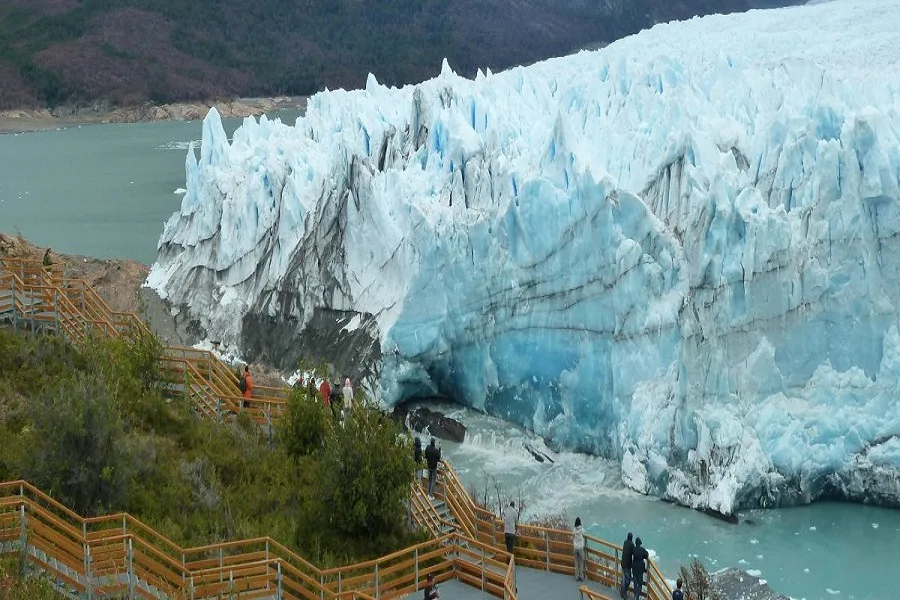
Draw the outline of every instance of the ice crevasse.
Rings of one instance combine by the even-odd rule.
[[[205,119],[199,157],[193,147],[186,159],[187,190],[181,208],[166,224],[148,284],[201,320],[211,335],[242,345],[252,336],[247,317],[264,316],[290,338],[322,308],[365,313],[373,323],[382,355],[372,384],[386,405],[412,396],[442,394],[531,428],[564,447],[620,459],[624,482],[639,491],[728,514],[742,507],[783,505],[831,496],[900,506],[900,3],[890,0],[837,1],[826,4],[697,19],[657,26],[601,49],[467,80],[445,65],[437,78],[400,89],[383,87],[371,75],[364,90],[317,93],[295,125],[249,117],[229,141],[215,110]]]

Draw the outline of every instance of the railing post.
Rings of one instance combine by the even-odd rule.
[[[84,545],[85,549],[85,567],[86,589],[87,599],[92,600],[93,594],[93,584],[91,572],[91,553],[90,546],[86,540]]]
[[[219,569],[219,578],[220,590],[222,584],[224,580],[223,569],[223,551],[221,547],[218,549]]]
[[[189,583],[189,594],[190,600],[194,600],[195,592],[194,583],[194,579],[193,575],[191,575]]]
[[[550,569],[550,536],[549,532],[545,531],[544,533],[545,537],[546,555],[546,569],[549,573]]]
[[[380,596],[379,589],[379,565],[376,560],[374,571],[375,595],[375,600],[379,600]]]
[[[277,571],[276,574],[277,579],[276,580],[277,585],[276,600],[282,600],[282,593],[283,595],[282,586],[282,581],[281,562],[280,560],[276,562]]]
[[[482,561],[481,559],[481,590],[484,591],[485,587],[485,573],[484,568],[485,558],[485,554],[483,546],[481,548]]]
[[[415,548],[414,553],[414,590],[419,592],[418,582],[419,584],[419,565],[418,548]]]
[[[13,321],[12,323],[14,332],[17,331],[17,325],[18,317],[17,306],[16,281],[15,277],[11,278],[12,292],[12,301],[13,305],[12,316]]]
[[[133,564],[133,551],[132,538],[128,536],[127,543],[127,558],[128,580],[128,598],[130,599],[134,597],[134,592],[135,578]]]
[[[338,594],[342,593],[342,574],[339,570],[338,573]]]
[[[27,530],[26,509],[24,495],[24,489],[22,485],[20,485],[20,496],[21,500],[20,509],[20,534],[21,558],[21,573],[23,577],[26,575],[28,550],[27,545]]]

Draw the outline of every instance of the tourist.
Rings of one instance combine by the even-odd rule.
[[[632,556],[632,577],[634,589],[634,596],[635,600],[639,600],[641,595],[643,580],[646,567],[645,562],[649,557],[647,550],[643,548],[641,538],[637,536]]]
[[[241,402],[241,408],[249,407],[249,403],[248,400],[252,398],[253,388],[253,378],[249,370],[249,365],[245,365],[244,372],[239,381],[239,386],[242,393],[243,399]]]
[[[439,593],[437,588],[437,584],[435,583],[433,574],[429,573],[427,577],[426,585],[424,589],[424,600],[434,600],[439,598]]]
[[[515,545],[517,520],[520,512],[516,509],[514,501],[510,501],[509,505],[503,510],[502,516],[504,523],[504,535],[508,553],[512,553]]]
[[[620,591],[620,596],[623,600],[626,598],[629,585],[631,581],[632,573],[632,559],[634,544],[632,540],[633,536],[631,532],[628,532],[627,537],[622,548],[621,560],[622,576],[622,585]]]
[[[420,477],[420,466],[422,459],[422,447],[421,438],[418,436],[416,436],[414,442],[414,450],[415,476],[418,481]]]
[[[585,558],[585,541],[584,532],[580,517],[576,518],[573,534],[573,540],[575,567],[575,579],[580,582],[584,580]]]
[[[676,589],[672,593],[672,600],[684,600],[684,594],[682,588],[683,584],[682,579],[679,578],[676,583]]]
[[[430,499],[434,500],[434,492],[436,477],[436,471],[441,458],[441,450],[436,446],[436,442],[433,437],[425,451],[425,455],[428,471],[428,494]]]
[[[323,403],[327,406],[331,407],[331,387],[329,383],[326,378],[323,378],[322,382],[319,387],[319,391],[323,399]]]
[[[349,378],[346,378],[344,384],[342,391],[343,395],[343,410],[345,417],[350,414],[353,404],[353,390],[351,386],[351,382]]]
[[[48,247],[43,257],[42,263],[44,267],[52,267],[51,248]]]

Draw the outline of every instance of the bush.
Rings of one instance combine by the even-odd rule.
[[[124,505],[129,472],[129,461],[123,444],[125,435],[122,423],[106,381],[79,372],[72,380],[40,395],[29,406],[29,416],[33,426],[26,429],[22,439],[29,452],[24,454],[25,461],[23,473],[27,479],[66,505],[83,514],[92,516]]]
[[[7,600],[61,600],[65,597],[55,591],[47,577],[23,577],[21,573],[21,563],[16,557],[8,556],[0,560],[0,599]]]
[[[287,453],[295,459],[310,455],[320,451],[324,445],[327,431],[333,420],[333,416],[316,395],[312,395],[305,389],[295,388],[288,401],[286,413],[278,424],[278,432],[279,438]]]
[[[320,459],[315,464],[315,485],[312,496],[306,504],[297,534],[297,544],[313,554],[336,553],[351,546],[364,555],[375,555],[395,548],[410,537],[406,524],[406,503],[413,478],[414,464],[409,440],[401,434],[399,426],[378,410],[368,406],[356,406],[352,415],[342,425],[330,427]]]

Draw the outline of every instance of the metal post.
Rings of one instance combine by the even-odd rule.
[[[277,591],[276,600],[282,600],[282,593],[283,595],[282,585],[281,560],[276,562],[277,571],[276,575],[277,579]]]
[[[549,532],[545,532],[546,552],[546,569],[549,573],[550,569],[550,537]]]
[[[23,490],[23,486],[20,484],[20,496],[21,500],[20,509],[20,536],[21,558],[21,572],[23,577],[26,575],[27,559],[28,550],[27,545],[27,525]]]
[[[93,584],[91,572],[91,557],[89,545],[86,540],[84,545],[85,549],[85,566],[87,599],[92,600],[93,594]]]
[[[342,594],[342,575],[340,571],[338,573],[338,594]]]
[[[219,565],[219,579],[220,589],[223,582],[223,551],[221,546],[218,551]]]
[[[485,558],[485,554],[483,546],[481,549],[482,558],[481,563],[481,588],[483,592],[485,588],[485,574],[484,570]]]
[[[320,575],[320,599],[323,600],[325,596],[325,592],[324,575]]]
[[[419,568],[418,547],[414,551],[414,590],[417,591],[419,590],[418,584],[419,582]]]
[[[270,565],[269,561],[270,557],[269,546],[269,542],[267,538],[265,545],[265,550],[266,570],[268,575],[268,570]],[[266,589],[269,589],[268,584],[268,578],[267,576],[266,583]]]
[[[17,301],[16,287],[16,283],[15,278],[11,278],[12,292],[12,301],[13,305],[12,316],[13,321],[12,323],[14,331],[17,331],[17,324],[18,316],[16,303]]]
[[[189,585],[189,590],[190,600],[194,600],[194,596],[195,592],[194,587],[194,579],[193,575],[191,575]]]
[[[379,565],[376,561],[374,570],[375,586],[375,596],[376,600],[380,599],[379,588]]]
[[[134,597],[134,588],[135,578],[133,564],[133,552],[132,539],[129,537],[127,541],[127,557],[128,579],[128,598],[130,599]]]

